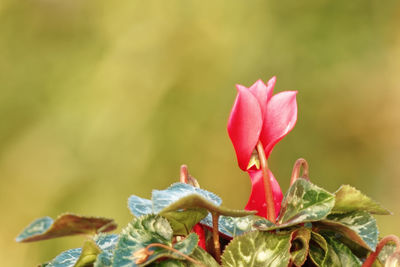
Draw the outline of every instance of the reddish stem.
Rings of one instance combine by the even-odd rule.
[[[188,179],[189,175],[187,166],[185,165],[181,165],[180,172],[180,182],[183,183],[188,183]]]
[[[212,216],[213,230],[213,241],[214,247],[215,257],[218,263],[221,263],[221,252],[219,238],[219,229],[218,224],[219,218],[219,214],[215,212],[211,212]]]
[[[303,178],[309,181],[309,166],[306,160],[302,158],[301,158],[297,160],[296,161],[294,165],[291,177],[290,185],[292,185],[300,176],[300,172],[301,168],[303,169],[302,178]]]
[[[369,267],[373,266],[373,264],[384,246],[389,242],[394,242],[396,245],[396,252],[400,253],[400,240],[397,236],[393,235],[389,235],[381,239],[376,248],[375,251],[370,254],[364,262],[362,266],[363,267]]]
[[[186,165],[181,165],[180,174],[180,182],[183,183],[191,185],[198,188],[200,187],[196,179],[189,174],[188,169]]]
[[[274,204],[272,187],[269,176],[268,172],[268,168],[267,159],[265,153],[264,148],[261,142],[262,141],[259,141],[256,147],[260,161],[261,169],[262,169],[263,177],[264,184],[266,197],[267,211],[267,219],[273,223],[277,222],[276,221],[275,207]]]

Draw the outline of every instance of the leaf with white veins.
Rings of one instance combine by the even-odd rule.
[[[222,256],[222,262],[223,266],[237,267],[241,266],[252,267],[262,267],[266,266],[281,267],[285,267],[288,265],[290,258],[290,233],[273,233],[254,231],[234,238],[227,246]]]
[[[355,188],[349,185],[342,185],[335,193],[336,198],[334,209],[333,207],[332,212],[341,213],[346,213],[354,211],[366,211],[373,214],[384,215],[389,215],[392,213],[384,208],[378,203],[362,193]]]

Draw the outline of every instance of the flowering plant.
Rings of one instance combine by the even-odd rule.
[[[287,91],[272,95],[275,77],[265,84],[260,80],[248,88],[238,85],[238,93],[228,123],[228,132],[236,152],[239,167],[248,173],[252,182],[252,192],[244,210],[229,209],[221,205],[222,200],[215,194],[200,188],[199,183],[189,174],[186,166],[181,166],[180,181],[163,190],[153,190],[151,199],[146,199],[133,195],[128,198],[128,207],[135,218],[118,234],[106,234],[117,227],[112,219],[64,214],[54,220],[49,217],[39,218],[25,228],[17,238],[16,242],[30,242],[80,234],[88,236],[82,247],[68,250],[40,266],[54,267],[111,266],[178,266],[289,266],[400,266],[400,239],[392,235],[379,239],[377,226],[373,215],[387,215],[391,213],[358,190],[345,184],[332,194],[310,182],[307,162],[303,158],[295,162],[289,188],[284,197],[277,181],[268,167],[267,160],[273,148],[295,125],[297,118],[296,92]]]
[[[293,91],[282,92],[275,95],[272,94],[277,79],[273,77],[268,82],[266,86],[260,79],[249,88],[247,88],[241,85],[237,85],[238,94],[235,101],[228,123],[228,132],[234,146],[240,168],[248,172],[251,178],[252,184],[252,193],[246,206],[246,210],[257,210],[259,215],[274,221],[279,212],[283,195],[279,185],[272,173],[266,165],[267,159],[276,143],[292,130],[297,120],[297,109],[296,96],[297,92]]]

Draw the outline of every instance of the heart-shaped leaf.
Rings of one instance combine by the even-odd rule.
[[[185,263],[182,261],[174,259],[169,259],[158,262],[155,262],[150,265],[152,267],[186,267]]]
[[[49,217],[44,217],[36,220],[23,230],[23,231],[16,239],[17,242],[29,242],[43,240],[65,236],[81,234],[95,234],[101,232],[106,232],[114,230],[117,226],[113,219],[110,219],[98,217],[87,217],[71,214],[63,214],[54,221]]]
[[[260,266],[258,267],[267,266],[285,267],[288,265],[290,258],[290,233],[274,233],[255,231],[234,238],[226,247],[222,257],[223,266],[242,266],[251,267]]]
[[[111,257],[107,257],[106,262],[104,257],[102,261],[99,260],[103,254],[107,253],[112,255],[112,251],[116,244],[118,239],[118,235],[113,234],[109,235],[101,234],[94,237],[95,242],[89,241],[86,241],[84,245],[84,249],[80,248],[71,249],[60,254],[46,265],[44,266],[51,267],[76,267],[79,262],[78,260],[82,255],[82,251],[84,251],[83,255],[90,255],[91,248],[96,245],[102,252],[98,254],[96,262],[94,264],[95,267],[102,267],[111,266]],[[85,244],[89,242],[93,244],[89,244],[88,248],[85,249]],[[92,263],[92,261],[88,261]]]
[[[198,236],[194,233],[187,236],[187,238],[181,241],[176,243],[172,246],[173,231],[170,225],[166,219],[158,215],[147,215],[139,218],[135,218],[127,227],[123,229],[121,235],[114,253],[113,262],[113,267],[123,267],[121,266],[131,267],[138,266],[142,264],[148,264],[162,257],[165,257],[179,259],[185,259],[179,254],[175,253],[165,247],[176,249],[182,254],[190,255],[197,246],[198,240]],[[151,246],[147,248],[150,244]]]
[[[199,262],[208,267],[220,267],[220,266],[211,255],[201,248],[199,247],[197,247],[190,256],[193,259]],[[198,265],[192,262],[185,260],[186,267],[197,267]]]
[[[362,265],[362,263],[352,252],[346,245],[335,240],[336,239],[332,236],[325,236],[325,238],[329,246],[334,250],[338,257],[342,266],[353,266],[357,267]]]
[[[342,213],[346,213],[354,211],[366,211],[373,214],[385,215],[389,215],[392,213],[384,208],[378,203],[362,193],[355,188],[349,185],[342,185],[335,193],[336,198],[335,202],[335,206],[333,207],[332,212]]]
[[[98,255],[102,252],[95,242],[91,239],[87,239],[89,240],[86,240],[82,248],[82,250],[80,255],[77,261],[74,266],[75,267],[83,267],[92,265],[96,260]]]
[[[311,229],[302,227],[304,228],[295,229],[291,234],[291,246],[290,250],[291,258],[292,261],[295,266],[302,266],[306,260],[309,252],[309,243],[311,236]]]
[[[258,216],[254,215],[248,215],[250,216],[238,217],[220,216],[219,221],[219,231],[230,238],[238,236],[250,231],[255,230],[256,230],[253,226],[254,223],[262,218]],[[207,226],[212,227],[212,222],[209,222],[209,226],[207,223]]]
[[[397,251],[395,252],[389,256],[385,262],[385,267],[400,267],[400,251]]]
[[[134,216],[139,217],[145,215],[154,213],[153,209],[153,205],[151,200],[141,198],[137,196],[133,195],[131,195],[128,199],[128,207],[131,212]]]
[[[207,216],[208,212],[204,209],[185,209],[187,210],[161,212],[160,215],[166,218],[169,222],[172,228],[175,235],[188,235],[191,231],[194,225]]]
[[[278,218],[278,225],[283,225],[288,226],[300,223],[320,220],[328,215],[334,205],[335,201],[334,195],[302,178],[298,178],[295,182],[289,189],[282,202],[281,212]]]
[[[97,257],[97,258],[94,264],[94,267],[111,267],[112,263],[113,253],[118,241],[119,237],[118,235],[109,235],[101,234],[95,237],[96,244],[101,248],[102,252]]]
[[[385,263],[389,256],[396,252],[396,245],[393,243],[389,242],[383,247],[378,256],[380,262]]]
[[[340,264],[340,260],[334,249],[328,245],[328,244],[324,237],[318,233],[312,232],[311,235],[311,239],[309,245],[309,255],[312,262],[317,266],[341,266]]]
[[[329,230],[341,233],[349,239],[363,247],[371,251],[374,251],[378,241],[378,231],[376,221],[368,212],[361,211],[357,211],[344,214],[331,214],[325,219],[319,222],[314,223],[314,226],[320,229],[325,230]]]
[[[45,265],[47,267],[74,267],[82,251],[82,248],[74,248],[76,249],[71,249],[63,252],[56,257],[50,262]]]
[[[214,212],[220,215],[235,217],[239,217],[244,216],[251,215],[256,213],[256,211],[236,210],[223,207],[216,205],[212,202],[197,194],[191,194],[186,196],[179,199],[163,209],[160,213],[177,210],[184,209],[202,208],[207,210],[210,212]]]
[[[183,183],[175,183],[165,190],[153,190],[152,194],[152,198],[153,208],[154,213],[159,213],[159,212],[172,204],[177,202],[186,197],[195,194],[201,196],[210,202],[214,205],[219,206],[223,201],[215,194],[205,190]]]
[[[198,195],[204,197],[205,199],[218,206],[222,202],[220,198],[211,192],[183,183],[175,183],[165,190],[153,190],[152,195],[152,200],[144,199],[134,195],[130,196],[128,200],[128,206],[132,214],[137,217],[148,214],[160,214],[161,211],[170,205],[190,195]],[[197,209],[197,214],[190,210],[188,214],[183,213],[178,214],[176,210],[166,209],[161,215],[168,219],[174,231],[174,235],[181,235],[188,231],[184,229],[190,229],[197,223],[194,219],[202,218],[204,224],[208,225],[212,220],[211,215],[203,208],[201,209]],[[191,218],[191,220],[182,220],[178,223],[174,217],[168,216],[173,213],[177,216]],[[207,216],[205,219],[202,215],[207,212]],[[178,211],[181,212],[187,212],[185,211]],[[189,209],[193,211],[193,208]]]

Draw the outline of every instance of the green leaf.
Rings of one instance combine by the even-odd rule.
[[[175,183],[165,190],[153,190],[152,195],[152,199],[153,209],[154,213],[158,213],[165,209],[165,208],[187,196],[195,194],[201,196],[205,199],[217,206],[219,206],[223,201],[215,194],[205,190],[198,188],[192,186],[184,183]]]
[[[193,233],[192,233],[186,237],[182,240],[174,244],[173,247],[175,249],[186,255],[191,255],[191,254],[197,246],[199,239],[197,234]],[[170,257],[178,259],[184,259],[183,257],[178,254],[175,253],[170,251],[166,251]],[[168,255],[163,255],[166,256]]]
[[[98,255],[96,260],[94,264],[94,267],[108,267],[112,266],[112,263],[113,253],[119,238],[119,236],[114,234],[112,235],[100,234],[94,238],[96,242],[97,245],[101,248],[102,252]]]
[[[33,222],[27,227],[23,231],[16,239],[17,242],[29,242],[43,240],[65,236],[81,234],[94,234],[100,232],[106,232],[114,230],[117,226],[114,221],[115,220],[98,217],[87,217],[71,214],[63,214],[54,221],[50,217],[46,217],[38,219]]]
[[[292,263],[296,266],[302,266],[306,260],[309,252],[309,243],[311,236],[311,230],[307,228],[301,228],[294,230],[291,235],[291,247],[290,251]]]
[[[203,208],[211,212],[214,212],[221,215],[235,217],[239,217],[244,216],[251,215],[256,213],[256,211],[236,210],[223,207],[215,205],[214,203],[197,194],[191,194],[181,198],[163,209],[160,213],[182,209]]]
[[[290,187],[283,200],[280,214],[277,220],[277,225],[262,217],[253,224],[254,228],[263,231],[269,231],[288,227],[304,223],[316,221],[323,219],[329,214],[335,203],[334,195],[302,178],[298,178],[292,186]]]
[[[313,225],[321,229],[325,230],[329,230],[340,233],[358,244],[363,247],[371,251],[374,251],[378,241],[378,231],[376,221],[369,213],[362,211],[357,211],[344,214],[330,214],[326,219],[319,222],[314,223]]]
[[[337,255],[340,261],[342,267],[343,266],[361,266],[362,262],[357,258],[347,246],[337,241],[331,236],[329,237],[325,237],[326,240],[328,244],[334,251]]]
[[[75,267],[79,267],[92,266],[93,264],[96,260],[98,255],[102,252],[95,242],[91,239],[87,239],[84,244],[80,255],[77,261],[74,266]]]
[[[189,234],[194,225],[207,216],[208,212],[203,209],[186,209],[188,210],[175,211],[171,211],[161,212],[160,215],[166,218],[169,222],[172,228],[175,235],[185,235],[185,236]]]
[[[264,218],[260,218],[254,222],[253,225],[254,228],[261,231],[269,231],[277,229],[285,228],[290,226],[290,224],[288,225],[277,225]]]
[[[320,223],[319,222],[317,223],[313,223],[313,225],[314,229],[324,236],[328,236],[333,237],[338,242],[344,245],[350,249],[354,255],[360,259],[363,259],[367,257],[371,250],[364,247],[359,244],[352,239],[348,236],[346,236],[341,233],[334,227],[330,227],[330,228],[326,226],[321,227]]]
[[[255,267],[274,266],[278,267],[280,266],[285,267],[288,265],[290,258],[290,233],[274,233],[254,231],[235,238],[227,245],[222,256],[222,260],[223,266],[238,266]]]
[[[340,267],[341,265],[340,260],[334,249],[330,246],[328,244],[324,237],[317,233],[313,232],[312,231],[311,238],[309,245],[309,254],[310,258],[315,265],[320,266],[336,266]]]
[[[47,267],[73,267],[77,261],[80,256],[82,249],[80,248],[74,248],[76,249],[71,249],[63,252],[56,257],[50,262],[45,266]]]
[[[263,218],[255,215],[250,215],[248,216],[240,217],[236,217],[220,216],[219,221],[219,231],[224,234],[230,237],[235,237],[237,236],[253,230],[257,230],[253,227],[253,224]],[[211,224],[210,226],[212,227],[212,222],[210,222]]]
[[[172,243],[173,231],[170,225],[166,219],[158,215],[147,215],[139,218],[135,218],[127,227],[123,229],[121,235],[114,253],[113,262],[113,266],[117,267],[126,266],[140,266],[140,264],[148,264],[162,257],[165,257],[179,259],[183,259],[183,257],[165,248],[158,246],[153,246],[147,250],[151,251],[151,255],[145,255],[147,245],[154,244],[161,244],[172,248]],[[190,255],[197,246],[198,241],[198,237],[196,234],[192,233],[185,239],[174,244],[173,248],[186,255]]]
[[[385,267],[387,266],[390,267],[400,267],[400,252],[398,251],[396,251],[388,257],[385,263]]]
[[[201,196],[218,206],[222,201],[218,196],[210,192],[193,186],[188,184],[180,183],[175,183],[165,190],[153,190],[152,195],[152,200],[143,199],[134,195],[130,196],[128,200],[128,206],[132,214],[137,217],[148,214],[153,214],[151,213],[159,214],[163,209],[185,197],[195,194]],[[162,214],[169,219],[174,231],[174,235],[181,235],[185,228],[191,228],[190,223],[182,225],[178,227],[174,218],[164,214],[172,210],[168,210]],[[207,217],[201,222],[212,227],[212,219],[210,214],[207,214]],[[195,217],[197,217],[206,212],[204,209]]]
[[[378,203],[365,195],[355,188],[349,185],[343,185],[335,192],[336,200],[335,205],[331,212],[346,213],[354,211],[365,211],[373,214],[386,215],[390,215],[391,212],[384,208]]]
[[[133,195],[131,195],[128,199],[128,207],[131,212],[134,216],[138,217],[149,214],[154,213],[153,210],[153,205],[151,200],[141,198],[137,196]]]
[[[388,243],[383,247],[378,256],[379,260],[383,263],[385,263],[389,256],[396,252],[396,245],[394,243],[390,242],[391,243]]]
[[[159,262],[155,262],[148,266],[153,267],[186,267],[182,261],[171,259],[167,260],[166,260]]]
[[[201,248],[197,247],[190,256],[191,258],[200,262],[206,266],[209,267],[218,267],[220,266],[211,255]],[[195,267],[199,266],[187,260],[185,261],[186,267]]]
[[[208,214],[207,210],[216,212],[220,214],[231,216],[244,216],[255,213],[252,211],[241,211],[229,209],[222,207],[218,207],[222,202],[220,198],[211,192],[182,183],[175,183],[165,190],[153,190],[152,195],[152,201],[132,195],[128,201],[128,206],[133,215],[137,217],[151,213],[157,213],[167,218],[172,226],[175,235],[186,235],[190,230],[198,221],[194,223],[199,217],[206,213],[208,216],[202,218],[200,222],[212,228],[212,219],[211,214]],[[230,237],[244,232],[251,227],[247,224],[245,230],[240,230],[249,219],[237,220],[229,217],[219,216],[219,231]],[[187,214],[183,213],[182,209],[191,210],[197,209],[199,213]],[[182,217],[179,220],[175,219],[176,215]]]
[[[304,179],[299,178],[295,182],[289,189],[282,202],[281,212],[278,219],[278,224],[287,226],[305,222],[317,221],[327,216],[333,207],[335,202],[334,195]]]
[[[101,234],[94,237],[95,244],[99,247],[102,252],[97,256],[97,260],[94,264],[95,267],[100,267],[111,266],[111,257],[104,257],[105,253],[112,256],[112,252],[118,240],[118,235],[112,234],[109,235],[105,234]],[[74,248],[76,249],[71,249],[63,252],[56,257],[44,266],[51,267],[72,267],[76,265],[82,253],[82,248]],[[103,256],[103,260],[98,260]]]
[[[312,238],[309,244],[309,252],[310,258],[315,265],[320,266],[325,262],[328,252],[328,246],[326,240],[320,235],[314,232],[312,232]]]

